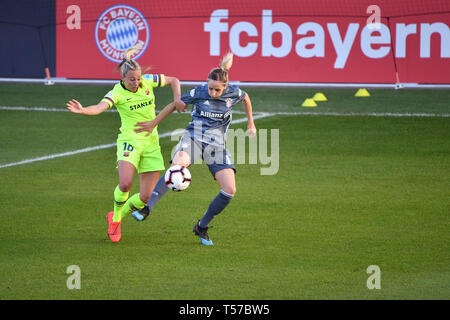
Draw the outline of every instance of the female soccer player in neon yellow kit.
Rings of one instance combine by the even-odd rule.
[[[138,63],[130,58],[133,52],[139,48],[133,47],[126,51],[123,60],[118,67],[122,77],[120,82],[109,92],[104,97],[98,104],[84,107],[78,101],[73,99],[67,103],[67,108],[74,113],[88,115],[96,115],[101,113],[115,105],[119,113],[121,120],[120,133],[117,140],[117,155],[119,182],[114,192],[114,211],[107,214],[108,228],[108,234],[112,242],[118,242],[121,237],[121,222],[123,217],[135,210],[141,209],[147,202],[159,178],[159,171],[165,169],[162,155],[160,150],[158,133],[155,129],[151,135],[134,132],[134,126],[136,122],[153,120],[155,116],[155,99],[153,88],[168,85],[172,88],[175,105],[182,105],[180,98],[181,92],[179,79],[161,74],[148,74],[142,75],[142,70]],[[140,192],[129,197],[129,191],[132,185],[135,170],[139,173],[140,187]]]

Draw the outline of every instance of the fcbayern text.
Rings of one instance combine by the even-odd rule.
[[[210,56],[220,56],[221,33],[228,34],[229,44],[231,50],[236,56],[247,57],[254,55],[259,49],[261,56],[283,58],[290,54],[293,49],[298,56],[304,58],[316,57],[321,58],[325,57],[325,28],[327,31],[336,55],[334,66],[335,70],[344,68],[351,51],[358,49],[354,45],[357,34],[360,32],[360,48],[364,55],[373,59],[383,58],[389,54],[391,49],[391,32],[396,35],[393,43],[395,47],[395,56],[399,58],[406,58],[406,46],[411,42],[406,39],[414,37],[414,41],[418,41],[420,49],[418,54],[420,58],[430,58],[431,37],[435,35],[440,36],[440,58],[450,58],[450,27],[444,22],[424,23],[399,23],[391,24],[392,31],[384,23],[377,23],[375,29],[371,24],[349,23],[345,25],[339,25],[334,22],[326,23],[326,28],[315,22],[305,22],[298,25],[294,31],[289,24],[281,21],[274,22],[272,16],[272,10],[262,10],[261,23],[259,27],[247,21],[242,21],[231,24],[227,22],[229,15],[229,9],[217,9],[211,13],[210,20],[204,23],[204,32],[209,33],[210,47]],[[273,34],[279,34],[282,42],[277,46],[273,44]],[[246,34],[247,43],[244,43],[242,34]],[[418,39],[413,35],[419,35]]]

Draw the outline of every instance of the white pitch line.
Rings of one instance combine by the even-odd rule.
[[[0,164],[0,168],[4,168],[9,167],[36,162],[41,161],[49,160],[61,157],[71,156],[74,155],[88,152],[93,151],[115,147],[117,143],[111,143],[109,144],[105,144],[71,151],[55,154],[40,157],[32,158],[28,159],[17,162],[5,164]],[[160,138],[164,138],[169,136],[173,133],[171,132],[165,133],[159,135]]]
[[[0,110],[22,111],[33,111],[52,112],[71,112],[67,109],[63,108],[53,108],[39,107],[35,107],[15,106],[0,106]],[[104,111],[105,112],[117,112],[117,110],[115,109],[111,109]]]
[[[323,112],[253,112],[253,119],[255,120],[275,116],[331,116],[358,116],[381,117],[450,117],[450,114],[438,114],[416,113],[345,113]],[[4,168],[41,161],[49,160],[61,157],[69,156],[92,151],[115,147],[117,143],[110,143],[81,149],[72,151],[28,159],[17,162],[5,164],[0,164],[0,169]],[[19,110],[48,111],[55,111],[60,112],[69,110],[63,109],[49,108],[33,107],[35,108],[19,107],[8,107],[0,106],[0,110]],[[180,130],[174,130],[176,131],[163,133],[158,136],[162,138],[171,136],[174,132],[180,132]],[[247,122],[247,117],[233,120],[232,124]],[[234,114],[245,114],[245,112],[235,111]],[[182,113],[186,115],[190,113]]]
[[[117,143],[111,143],[109,144],[105,144],[66,152],[28,159],[22,160],[22,161],[5,164],[0,164],[0,169],[15,166],[53,159],[89,152],[108,148],[115,147]],[[175,130],[172,132],[168,132],[159,134],[159,138],[164,138],[168,137],[177,132],[180,132],[180,130]],[[247,121],[247,118],[243,118],[232,121],[232,124],[236,124],[241,123]],[[254,119],[258,119],[266,117],[273,116],[270,114],[263,114],[254,116]],[[185,129],[180,129],[183,131]]]
[[[51,155],[40,157],[28,159],[17,162],[6,164],[0,165],[0,168],[4,168],[9,167],[25,164],[41,161],[53,159],[61,157],[69,156],[73,155],[87,152],[97,150],[108,148],[115,146],[117,144],[113,143],[115,144],[107,144],[91,147],[86,148],[72,151],[61,153]]]
[[[49,112],[70,112],[68,109],[64,108],[52,108],[42,107],[34,106],[36,107],[15,106],[0,106],[0,110],[13,111],[28,111]],[[117,109],[109,109],[104,111],[105,112],[109,112],[118,113]],[[185,112],[181,113],[177,112],[172,113],[175,114],[186,115],[190,115],[190,112]],[[245,112],[243,111],[233,111],[233,114],[245,114]],[[265,115],[265,112],[254,112],[254,114],[264,113]],[[160,110],[155,110],[156,114],[160,112]]]
[[[378,113],[374,112],[364,113],[354,113],[352,112],[348,113],[326,112],[275,112],[270,114],[276,115],[297,116],[325,116],[346,117],[344,116],[351,117],[363,116],[376,117],[438,117],[438,118],[442,117],[447,118],[445,117],[450,117],[450,114],[445,114],[423,113]]]

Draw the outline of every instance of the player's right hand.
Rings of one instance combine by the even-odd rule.
[[[180,99],[178,99],[174,101],[176,110],[180,113],[181,112],[185,112],[186,108],[186,104]]]
[[[66,104],[67,108],[70,111],[74,113],[81,114],[83,113],[83,108],[82,106],[77,100],[73,99]]]
[[[146,137],[150,135],[155,127],[156,127],[156,124],[152,121],[148,121],[144,122],[139,122],[135,124],[136,129],[133,130],[137,133],[147,131],[147,134],[144,136]]]

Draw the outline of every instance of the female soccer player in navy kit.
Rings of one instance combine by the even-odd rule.
[[[217,215],[224,210],[231,200],[236,192],[235,175],[236,170],[229,152],[225,147],[226,133],[232,118],[231,111],[233,106],[242,101],[248,118],[248,136],[253,137],[257,134],[252,115],[252,106],[249,96],[237,86],[228,84],[228,72],[232,65],[233,55],[229,53],[223,57],[219,68],[212,69],[208,75],[207,84],[196,87],[180,97],[185,106],[178,106],[177,111],[185,111],[186,105],[192,104],[192,120],[187,127],[185,132],[176,147],[171,161],[172,165],[181,165],[187,167],[201,157],[208,166],[211,173],[218,182],[221,190],[211,203],[203,216],[194,227],[193,231],[201,240],[202,244],[207,245],[213,244],[207,233],[209,223]],[[159,180],[150,199],[145,207],[138,211],[134,211],[132,215],[137,220],[142,221],[148,216],[155,205],[168,190],[163,176]],[[176,109],[175,103],[171,103],[162,110],[154,120],[150,121],[137,123],[135,131],[140,132],[146,131],[150,134],[155,126]]]

